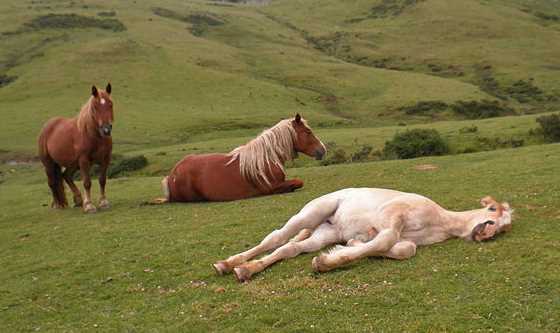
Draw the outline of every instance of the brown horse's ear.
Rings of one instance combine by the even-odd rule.
[[[110,96],[112,88],[110,83],[108,83],[106,89],[106,91]]]
[[[95,85],[93,85],[92,88],[92,94],[94,97],[98,97],[98,91]]]
[[[295,117],[295,119],[296,123],[300,123],[301,121],[301,117],[299,113],[297,113]]]

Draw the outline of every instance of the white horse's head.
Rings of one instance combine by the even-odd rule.
[[[500,203],[491,197],[487,196],[482,198],[480,202],[484,208],[483,213],[484,220],[476,225],[471,232],[471,239],[475,241],[481,241],[490,239],[501,233],[510,231],[512,227],[512,217],[513,211],[507,202]]]

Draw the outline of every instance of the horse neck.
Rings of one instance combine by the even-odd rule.
[[[449,234],[455,237],[465,238],[469,237],[473,229],[476,225],[484,221],[486,211],[484,209],[480,209],[465,211],[454,211],[446,210],[442,208],[442,212],[440,212],[440,216],[442,224]]]

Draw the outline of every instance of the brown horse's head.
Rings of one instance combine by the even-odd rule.
[[[471,240],[480,241],[490,239],[499,234],[505,232],[510,231],[512,227],[512,215],[513,211],[507,202],[500,203],[491,197],[487,196],[482,198],[480,202],[484,209],[484,222],[477,224],[473,229],[471,233]]]
[[[92,86],[92,97],[93,95],[92,105],[93,117],[96,123],[97,128],[99,133],[102,137],[107,137],[111,136],[113,117],[113,102],[111,96],[111,84],[109,83],[104,92],[103,90],[99,90],[94,86]]]
[[[314,157],[318,160],[322,159],[326,152],[326,149],[322,142],[315,136],[310,128],[298,113],[295,117],[292,121],[292,125],[296,132],[296,139],[294,147],[297,152],[300,152],[312,157]]]

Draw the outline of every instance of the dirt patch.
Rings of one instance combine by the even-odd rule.
[[[412,168],[415,170],[422,171],[430,171],[439,169],[439,167],[435,165],[431,164],[422,164],[418,165],[416,165]]]
[[[205,34],[210,27],[220,26],[225,24],[225,20],[213,14],[200,12],[187,15],[183,15],[177,12],[167,9],[159,7],[152,8],[152,12],[156,15],[167,18],[172,19],[191,24],[189,31],[195,36],[201,36]]]

